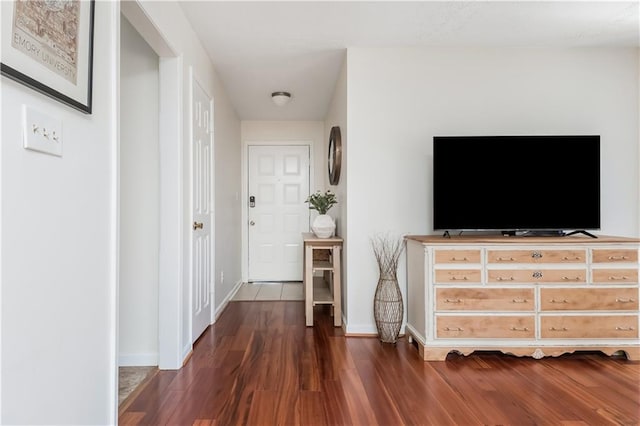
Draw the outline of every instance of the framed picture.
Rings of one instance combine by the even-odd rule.
[[[93,27],[94,17],[94,0],[20,0],[6,1],[2,0],[1,5],[0,46],[1,57],[0,66],[2,75],[12,79],[85,113],[91,115],[92,99]]]

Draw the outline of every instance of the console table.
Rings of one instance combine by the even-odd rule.
[[[454,351],[466,355],[476,350],[492,350],[515,355],[539,358],[582,350],[597,350],[609,355],[622,350],[630,360],[640,360],[639,317],[639,239],[601,236],[596,239],[581,236],[561,237],[484,237],[462,236],[447,238],[440,236],[407,236],[407,331],[410,341],[416,339],[423,360],[444,360],[449,352]]]
[[[313,306],[321,304],[331,305],[331,312],[334,318],[334,326],[341,327],[341,252],[343,239],[338,237],[324,238],[318,238],[312,233],[303,233],[304,253],[304,267],[303,278],[306,326],[313,326]],[[315,251],[328,252],[328,256],[320,260],[313,259]],[[315,271],[323,271],[323,277],[314,277]]]

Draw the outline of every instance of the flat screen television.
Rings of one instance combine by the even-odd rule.
[[[600,230],[600,135],[528,135],[524,136],[434,136],[433,142],[433,230],[454,231],[495,231],[511,235],[565,234],[579,232],[593,236],[585,230]]]

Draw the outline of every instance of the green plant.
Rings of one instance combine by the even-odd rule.
[[[313,194],[309,196],[305,202],[309,204],[309,208],[312,209],[317,210],[321,215],[325,215],[331,207],[337,203],[336,195],[329,190],[327,190],[323,195],[319,190]]]

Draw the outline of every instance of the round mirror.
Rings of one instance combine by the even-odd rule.
[[[341,134],[339,126],[333,126],[330,133],[328,155],[328,167],[329,181],[331,185],[337,185],[339,181],[341,168],[342,147],[341,144]]]

